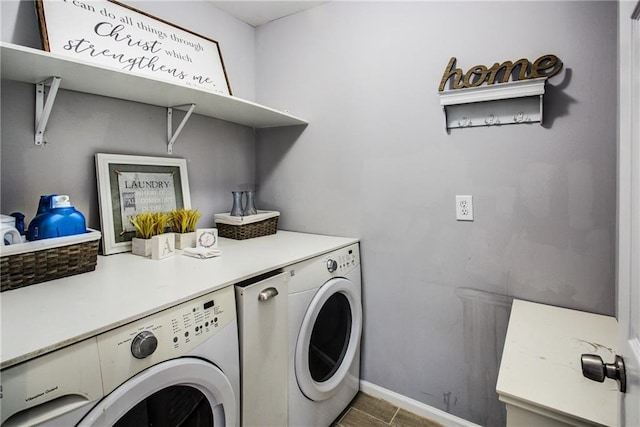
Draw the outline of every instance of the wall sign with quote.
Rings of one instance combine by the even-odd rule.
[[[457,59],[453,56],[448,62],[439,85],[440,101],[445,117],[445,129],[482,126],[539,122],[543,121],[543,96],[545,92],[545,83],[547,79],[556,75],[562,70],[563,64],[556,55],[542,55],[532,62],[525,58],[493,64],[490,68],[484,65],[476,65],[468,68],[466,72],[456,66]],[[449,82],[449,90],[444,89]]]
[[[113,0],[36,0],[36,4],[44,49],[52,53],[72,57],[76,59],[121,70],[213,92],[218,94],[232,95],[219,46],[217,42]]]

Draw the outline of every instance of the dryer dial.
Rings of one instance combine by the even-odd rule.
[[[138,334],[133,340],[131,346],[131,352],[134,357],[138,359],[142,359],[148,357],[156,350],[158,343],[157,339],[152,332],[148,331],[143,331]]]
[[[332,273],[336,271],[338,267],[338,262],[332,259],[328,259],[327,262],[327,271],[328,269],[329,273]]]

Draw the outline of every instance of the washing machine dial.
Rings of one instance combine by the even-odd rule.
[[[331,273],[335,272],[337,270],[338,266],[338,262],[332,259],[328,259],[327,262],[327,270]]]
[[[156,350],[158,343],[157,339],[152,332],[148,331],[143,331],[138,334],[133,340],[131,346],[131,352],[134,357],[138,359],[142,359],[149,356]]]

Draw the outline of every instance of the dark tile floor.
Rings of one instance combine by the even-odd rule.
[[[384,400],[359,392],[349,406],[334,423],[332,427],[386,427],[390,426],[399,427],[444,427],[439,423],[434,421],[420,416],[400,408]]]

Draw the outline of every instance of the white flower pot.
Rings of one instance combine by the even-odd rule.
[[[175,233],[175,248],[178,249],[192,248],[196,246],[196,232],[190,232],[188,233]]]
[[[147,239],[137,238],[133,237],[131,243],[132,241],[132,252],[133,254],[147,257],[151,256],[151,239]]]

